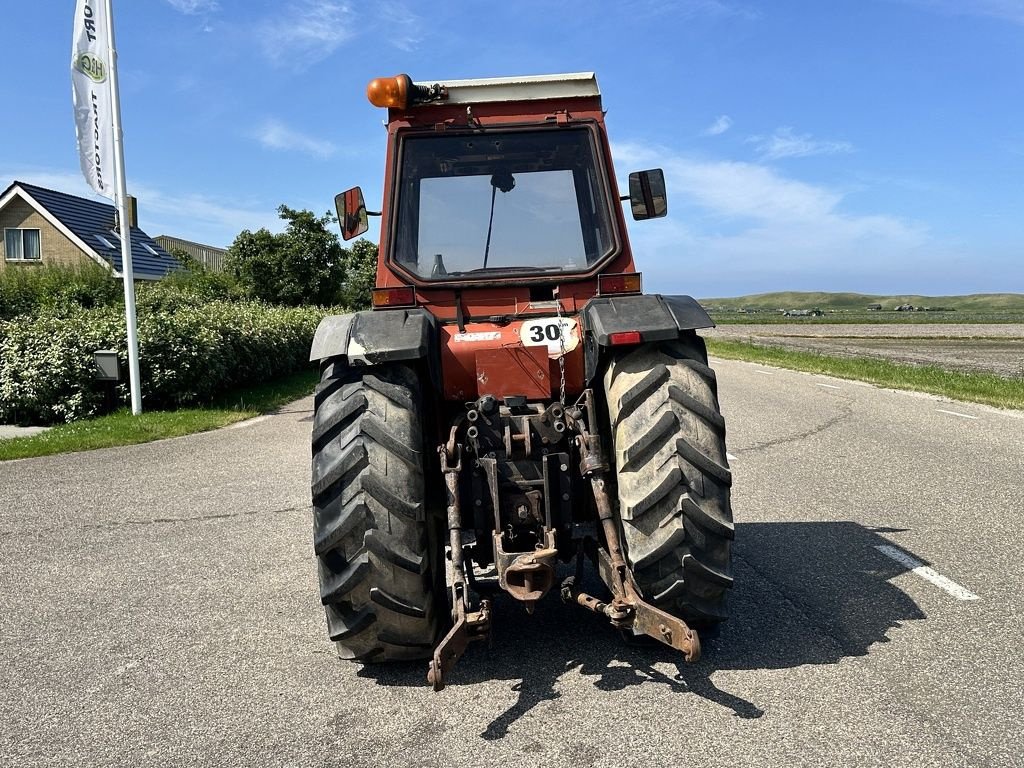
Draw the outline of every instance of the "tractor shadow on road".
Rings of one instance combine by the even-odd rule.
[[[559,698],[558,681],[571,671],[592,679],[597,690],[616,691],[643,684],[663,685],[680,694],[694,694],[725,707],[741,718],[757,718],[765,714],[757,704],[717,687],[711,677],[718,670],[762,670],[837,663],[845,658],[865,655],[873,644],[888,642],[888,631],[906,621],[926,618],[915,602],[889,580],[907,570],[878,552],[874,546],[890,543],[877,531],[852,522],[799,522],[791,523],[737,523],[733,568],[736,583],[730,598],[730,618],[712,638],[702,633],[703,657],[697,664],[687,664],[673,651],[653,641],[627,643],[600,616],[560,602],[556,594],[550,594],[530,617],[509,598],[495,600],[491,649],[473,645],[449,676],[450,687],[469,686],[491,680],[516,680],[517,701],[489,724],[480,737],[490,740],[502,738],[516,721],[542,702]],[[425,664],[363,667],[359,674],[383,685],[424,686]],[[589,573],[587,589],[597,595],[604,587]]]

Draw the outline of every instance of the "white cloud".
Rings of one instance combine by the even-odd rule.
[[[709,136],[717,136],[722,134],[729,130],[732,125],[732,119],[727,115],[721,115],[710,125],[702,132],[702,135]]]
[[[343,44],[355,36],[361,22],[349,3],[332,0],[301,0],[278,8],[273,15],[260,23],[257,28],[257,37],[266,57],[280,66],[295,69],[302,69],[328,57]]]
[[[400,50],[407,52],[413,51],[421,41],[425,27],[420,17],[403,2],[381,0],[375,8],[375,12],[383,29],[383,37]]]
[[[927,251],[931,239],[924,225],[882,213],[858,214],[842,210],[843,194],[835,189],[790,178],[769,167],[751,163],[695,158],[640,144],[617,144],[613,150],[621,169],[663,166],[669,195],[669,217],[663,221],[637,224],[630,233],[639,266],[650,278],[646,281],[652,291],[680,291],[717,295],[794,288],[813,278],[823,289],[842,290],[858,279],[879,279],[909,270],[932,268]]]
[[[279,120],[273,119],[267,119],[252,136],[265,147],[273,149],[296,151],[322,158],[330,157],[337,151],[337,147],[331,142],[327,140],[317,139],[290,128]]]
[[[846,153],[852,152],[854,148],[851,143],[844,141],[816,140],[809,134],[794,134],[792,127],[779,127],[771,136],[751,136],[747,141],[754,144],[757,150],[763,159],[773,160],[791,157],[803,157],[815,155]]]
[[[227,246],[241,230],[265,227],[275,231],[281,228],[275,205],[265,207],[256,203],[246,205],[226,205],[214,197],[190,191],[171,190],[128,178],[128,193],[138,198],[140,226],[149,236],[167,234],[218,246]],[[0,168],[0,189],[5,189],[14,179],[27,183],[110,204],[110,200],[95,195],[80,173],[54,169],[26,167],[22,168]]]
[[[1019,0],[903,0],[901,1],[950,15],[971,16],[980,16],[994,18],[1024,26],[1024,2]]]
[[[168,234],[224,247],[243,229],[255,230],[264,227],[274,230],[280,229],[280,220],[276,210],[276,204],[265,208],[254,204],[247,207],[235,205],[225,205],[219,198],[195,192],[178,190],[170,191],[143,183],[130,184],[130,193],[138,197],[140,224],[149,235]]]
[[[630,10],[632,16],[653,16],[665,14],[671,14],[677,18],[686,19],[702,16],[708,17],[735,18],[751,21],[760,18],[761,14],[759,10],[749,5],[721,0],[639,0],[631,5]]]
[[[635,144],[615,145],[615,156],[621,165],[659,164],[665,169],[673,193],[682,192],[692,202],[718,216],[767,220],[789,220],[819,217],[834,209],[842,197],[836,192],[782,176],[769,167],[744,162],[695,160],[684,156]]]
[[[274,8],[274,13],[258,20],[249,30],[267,60],[279,68],[300,72],[333,55],[339,48],[360,35],[371,35],[404,52],[411,52],[417,47],[428,28],[404,0],[378,0],[372,3],[367,0],[287,0]]]
[[[207,12],[212,12],[220,9],[217,0],[166,0],[166,2],[179,12],[190,15]]]

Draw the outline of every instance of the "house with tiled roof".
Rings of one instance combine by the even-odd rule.
[[[116,278],[122,276],[122,252],[115,205],[83,198],[15,180],[0,196],[0,228],[2,232],[0,270],[26,268],[41,264],[72,267],[93,262],[110,270]],[[138,227],[132,226],[131,231],[132,266],[136,280],[156,280],[181,268],[176,259]]]

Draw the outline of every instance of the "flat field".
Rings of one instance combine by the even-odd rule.
[[[718,324],[768,325],[865,324],[875,325],[904,324],[1024,324],[1024,309],[971,309],[963,311],[918,311],[914,312],[851,310],[822,307],[823,316],[790,317],[777,309],[748,310],[744,312],[723,310],[701,302]]]
[[[708,337],[845,357],[868,357],[921,365],[936,365],[948,370],[991,373],[1008,378],[1024,378],[1024,322],[995,324],[987,323],[829,323],[815,317],[816,322],[803,322],[787,318],[788,322],[721,324],[702,333]]]

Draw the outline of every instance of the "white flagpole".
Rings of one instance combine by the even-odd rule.
[[[111,106],[113,127],[116,198],[119,214],[125,306],[132,413],[139,416],[142,411],[134,280],[131,253],[131,223],[129,218],[118,82],[112,6],[112,0],[105,0],[106,6],[108,49],[108,67],[110,80]]]

